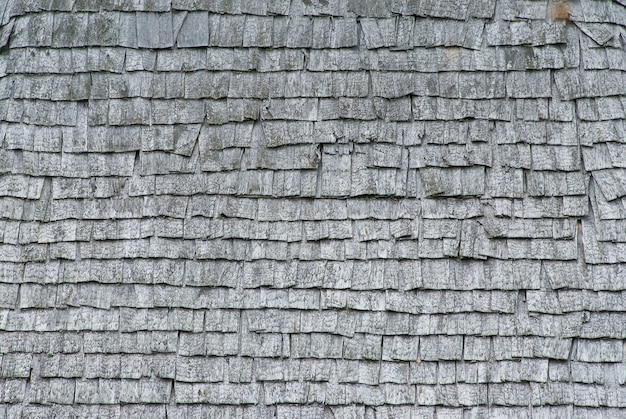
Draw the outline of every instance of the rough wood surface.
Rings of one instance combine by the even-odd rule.
[[[626,417],[626,1],[620,0],[549,1],[545,0],[104,0],[0,0],[0,418],[34,417],[475,418],[484,417],[561,418]]]

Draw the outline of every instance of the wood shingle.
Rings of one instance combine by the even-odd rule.
[[[623,0],[586,0],[558,3],[541,0],[393,0],[301,0],[7,1],[0,7],[0,417],[407,417],[623,417],[625,408],[626,270],[626,57],[624,53],[626,5]]]

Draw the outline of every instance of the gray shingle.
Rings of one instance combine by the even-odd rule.
[[[384,17],[388,16],[389,12],[389,4],[385,3],[380,3],[376,1],[368,0],[364,2],[353,0],[348,0],[347,11],[356,14],[357,16],[372,17]]]
[[[116,46],[120,40],[119,35],[119,24],[120,14],[116,12],[102,12],[100,13],[89,15],[89,20],[87,26],[87,44],[91,45],[108,46]]]
[[[319,109],[317,113],[317,118],[321,120],[328,120],[345,118],[345,119],[368,120],[372,120],[376,119],[376,111],[373,100],[365,98],[341,98],[337,99],[320,99],[319,104]]]
[[[470,5],[470,1],[463,1],[460,3],[456,3],[448,1],[438,2],[430,0],[420,3],[417,14],[423,15],[444,18],[458,19],[462,20],[466,18]]]
[[[479,205],[477,200],[471,198],[462,200],[453,198],[451,199],[423,199],[421,203],[423,218],[442,219],[442,218],[459,219],[470,218],[482,215],[482,207]]]
[[[574,195],[582,195],[586,194],[587,188],[587,178],[580,172],[559,173],[547,172],[532,172],[526,177],[528,192],[530,196],[551,196]]]
[[[1,398],[8,416],[233,416],[268,417],[367,416],[375,405],[377,415],[433,417],[490,416],[586,416],[601,411],[618,418],[622,404],[624,317],[625,191],[620,191],[624,136],[623,61],[618,44],[624,7],[614,2],[585,2],[563,6],[531,1],[417,2],[268,1],[251,4],[218,0],[105,3],[34,1],[6,6],[0,44],[9,44],[0,63],[1,164],[5,172],[0,183],[0,258]]]
[[[507,81],[507,92],[510,97],[534,97],[551,97],[550,73],[546,71],[542,72],[512,72],[508,74]]]
[[[420,359],[425,361],[432,360],[452,360],[461,359],[463,350],[462,339],[460,336],[450,336],[446,337],[442,336],[428,336],[420,338],[420,351],[419,349]]]
[[[479,20],[468,20],[462,25],[450,20],[416,19],[414,29],[413,45],[418,46],[431,47],[442,46],[455,46],[473,49],[479,49],[484,27],[484,23]]]
[[[329,44],[330,48],[347,48],[356,46],[358,41],[357,22],[355,18],[345,17],[341,19],[331,19],[331,27]]]
[[[264,386],[264,399],[267,405],[271,405],[281,403],[302,404],[306,402],[308,390],[308,384],[299,382],[290,382],[286,383],[269,383]]]
[[[406,74],[394,72],[389,73],[385,72],[371,72],[372,82],[372,92],[375,96],[379,96],[387,98],[392,98],[404,96],[411,94],[414,90],[413,82],[413,78],[411,74]]]
[[[64,14],[58,13],[54,15],[54,22],[52,42],[52,47],[80,47],[87,44],[87,38],[88,34],[87,29],[89,16],[83,13],[77,14]]]
[[[213,358],[208,362],[202,358],[196,357],[179,357],[176,361],[176,380],[182,382],[218,382],[222,381],[226,363],[223,358]]]
[[[53,13],[39,13],[41,14],[27,15],[16,19],[10,39],[10,48],[16,48],[30,46],[48,46],[52,44],[53,20]]]
[[[187,13],[177,36],[176,41],[177,46],[181,48],[192,47],[204,47],[209,45],[209,21],[207,12],[197,11],[199,12],[191,12]]]
[[[626,174],[622,169],[608,169],[606,170],[601,170],[593,172],[593,178],[607,200],[611,201],[626,195],[626,191],[624,187],[626,180],[624,177]]]
[[[125,47],[134,48],[138,48],[137,29],[137,19],[136,14],[132,13],[121,13],[119,16],[119,45]]]
[[[152,60],[150,64],[155,66],[156,69],[160,71],[193,71],[206,69],[208,66],[207,58],[213,55],[208,55],[207,51],[196,49],[165,49],[154,52],[156,55],[156,65]]]
[[[323,2],[313,2],[309,3],[305,2],[301,2],[303,6],[302,14],[307,15],[315,15],[342,16],[346,14],[346,3],[338,0],[332,0],[327,3]],[[300,9],[291,9],[295,13],[300,13]],[[291,7],[300,7],[300,3],[300,1]]]
[[[245,27],[243,35],[243,47],[271,47],[273,44],[272,36],[273,18],[264,16],[248,16],[245,21]]]
[[[618,340],[604,340],[598,341],[580,340],[576,346],[575,359],[579,361],[588,362],[622,362],[622,342]]]
[[[260,389],[257,384],[181,384],[176,383],[174,387],[177,403],[199,403],[222,404],[254,404],[258,402]]]
[[[271,99],[263,102],[261,106],[261,118],[265,120],[277,119],[282,120],[313,121],[318,119],[317,113],[318,105],[317,99],[286,99],[282,100],[278,99]]]
[[[155,13],[151,12],[143,13],[138,12],[136,16],[137,28],[137,39],[139,48],[149,48],[156,49],[173,47],[174,43],[172,21],[172,15],[169,13]]]
[[[286,28],[288,36],[287,35],[285,45],[289,48],[310,48],[312,45],[312,39],[313,23],[311,18],[305,17],[289,16]]]
[[[0,30],[0,47],[5,47],[8,43],[14,27],[15,21],[14,19],[10,19],[6,24],[4,24]]]
[[[615,35],[611,27],[607,25],[590,23],[576,22],[576,26],[586,35],[592,39],[597,45],[601,46],[612,45]]]
[[[482,195],[484,192],[484,170],[480,168],[466,169],[447,169],[425,168],[420,170],[420,175],[423,189],[426,196],[471,196]]]
[[[366,18],[360,20],[361,27],[365,45],[369,49],[375,49],[383,47],[393,46],[395,43],[395,19],[370,19]]]
[[[313,135],[313,124],[309,122],[298,121],[296,122],[274,121],[266,121],[262,123],[263,131],[266,141],[266,145],[269,147],[281,146],[291,144],[304,144],[314,142],[316,142],[316,138]]]

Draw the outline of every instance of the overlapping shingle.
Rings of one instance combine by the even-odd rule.
[[[626,403],[624,363],[626,262],[625,94],[624,1],[602,0],[556,3],[537,1],[274,0],[253,2],[208,0],[98,2],[33,0],[0,4],[0,416],[293,417],[466,417],[534,417],[623,416]]]

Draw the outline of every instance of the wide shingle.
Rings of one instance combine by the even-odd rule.
[[[149,12],[147,13],[137,13],[136,17],[137,27],[137,39],[139,48],[149,48],[153,49],[168,48],[174,45],[174,41],[173,36],[172,17],[171,13],[155,13]]]

